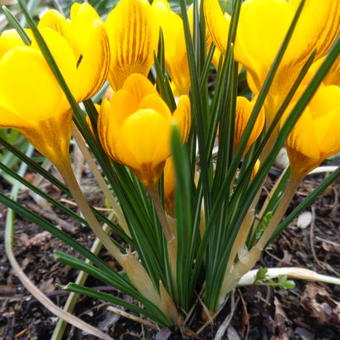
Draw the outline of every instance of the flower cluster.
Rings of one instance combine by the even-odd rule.
[[[228,294],[255,264],[264,248],[272,238],[298,185],[308,173],[330,156],[340,152],[340,57],[334,55],[340,29],[340,0],[236,0],[231,14],[223,12],[218,0],[195,1],[189,8],[181,1],[181,13],[175,12],[167,0],[120,0],[103,20],[88,2],[72,4],[69,18],[55,10],[49,10],[28,28],[5,30],[0,37],[0,128],[17,129],[44,156],[58,168],[84,216],[84,220],[123,269],[124,275],[113,273],[99,259],[96,269],[61,255],[63,262],[85,270],[110,284],[115,283],[120,290],[142,303],[146,309],[132,307],[164,326],[183,323],[182,311],[189,311],[200,291],[209,310],[215,312]],[[72,134],[79,145],[83,143],[83,151],[116,216],[117,225],[110,221],[123,244],[112,240],[98,221],[99,212],[89,206],[72,172],[70,145]],[[286,146],[290,165],[263,203],[260,199],[262,186],[281,146]],[[91,297],[97,294],[83,288]],[[72,286],[76,293],[80,286]]]

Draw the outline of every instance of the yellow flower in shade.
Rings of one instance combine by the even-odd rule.
[[[174,168],[173,157],[169,157],[166,161],[164,169],[164,198],[165,208],[168,214],[170,215],[174,215],[174,200],[175,178],[175,172]]]
[[[259,92],[284,38],[299,4],[301,0],[246,0],[242,4],[235,45],[235,59],[248,69],[248,83],[255,94]],[[271,122],[284,97],[295,79],[303,64],[316,48],[317,53],[316,59],[325,55],[339,33],[340,29],[340,0],[307,0],[295,30],[271,88],[266,105],[267,123]],[[213,41],[223,54],[227,39],[227,21],[224,17],[217,0],[205,0],[205,14],[207,25]]]
[[[288,154],[293,172],[298,177],[303,177],[310,171],[317,166],[324,160],[330,156],[340,151],[340,136],[339,132],[340,120],[340,107],[339,103],[340,93],[340,88],[337,86],[324,86],[322,85],[315,94],[311,101],[294,127],[289,136],[286,142]]]
[[[185,37],[183,25],[183,22],[180,16],[172,11],[167,0],[154,0],[152,6],[156,17],[162,30],[164,38],[165,64],[175,86],[178,95],[188,94],[190,86],[190,78],[189,67],[187,57]]]
[[[244,131],[248,122],[256,101],[254,98],[252,101],[250,101],[244,97],[238,96],[237,99],[235,123],[234,151],[238,148],[240,142]],[[265,121],[265,114],[263,110],[261,110],[259,115],[256,121],[252,131],[249,137],[244,153],[245,155],[249,150],[252,145],[257,139],[260,135],[264,127]]]
[[[70,140],[72,128],[71,120],[72,114],[67,100],[63,92],[45,60],[36,43],[31,32],[26,30],[33,43],[29,46],[24,45],[15,31],[4,31],[0,38],[0,127],[7,128],[14,128],[22,132],[40,152],[58,166],[62,166],[68,158]],[[78,101],[85,99],[92,95],[105,78],[103,71],[108,63],[108,57],[96,62],[101,66],[100,70],[94,60],[88,61],[86,48],[81,49],[82,57],[79,61],[79,55],[75,53],[74,47],[76,43],[68,36],[67,39],[58,31],[45,27],[42,23],[40,30],[53,55],[56,62],[73,94]],[[99,22],[94,28],[98,40],[102,40],[102,33],[105,37],[105,31],[96,29],[100,26]],[[86,40],[86,36],[91,33],[89,29],[84,29],[82,41]],[[84,23],[91,27],[92,20],[83,18]],[[102,75],[103,79],[93,73],[95,68]],[[80,65],[88,65],[87,71]],[[98,45],[97,53],[101,54],[101,50]],[[75,5],[82,9],[83,5]]]
[[[136,73],[147,75],[150,70],[153,63],[154,52],[157,48],[159,33],[159,26],[150,5],[147,0],[121,0],[118,4],[109,14],[106,21],[106,26],[110,41],[111,61],[109,76],[109,82],[114,90],[120,89],[129,75]]]
[[[171,126],[177,121],[179,126],[188,120],[184,117],[190,112],[190,103],[187,96],[183,96],[179,103],[177,108],[173,115],[154,87],[146,77],[139,74],[132,74],[125,82],[121,90],[114,93],[110,100],[104,100],[101,106],[98,122],[98,133],[104,149],[112,159],[131,168],[142,183],[148,188],[153,186],[159,179],[164,167],[164,163],[170,154],[170,140]]]

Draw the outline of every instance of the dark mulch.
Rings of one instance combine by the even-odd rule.
[[[84,297],[80,299],[75,311],[79,317],[108,333],[116,339],[130,340],[143,338],[160,340],[173,339],[212,339],[220,326],[233,312],[230,325],[221,339],[270,339],[333,340],[340,339],[340,316],[339,287],[325,284],[296,281],[296,287],[290,291],[264,286],[244,288],[236,291],[233,297],[236,307],[229,301],[212,326],[208,326],[199,334],[181,334],[175,329],[156,332],[128,319],[116,315],[106,310],[107,304]],[[323,194],[309,211],[313,214],[312,224],[303,229],[296,220],[264,255],[259,264],[263,267],[288,266],[299,266],[312,269],[321,273],[339,277],[340,265],[340,236],[339,232],[340,218],[340,180]],[[0,339],[37,339],[42,340],[49,339],[56,323],[56,318],[28,294],[17,279],[12,273],[4,252],[3,228],[0,228]],[[67,283],[75,279],[77,272],[53,261],[53,250],[58,249],[70,252],[68,248],[59,241],[40,230],[34,225],[17,216],[15,254],[26,274],[57,304],[61,306],[65,303],[67,295],[57,285]],[[58,225],[63,217],[59,212],[39,207],[26,192],[19,199],[32,209],[42,212],[47,219]],[[297,204],[320,183],[322,176],[309,176],[299,190],[292,204]],[[65,228],[69,228],[79,242],[89,247],[93,241],[93,237],[89,231],[71,223],[66,220]],[[190,322],[191,329],[196,333],[205,324],[202,320],[202,311],[198,306]],[[69,326],[64,339],[94,339]],[[5,224],[6,209],[0,205],[0,226]],[[60,199],[60,192],[54,188],[47,187],[49,194]],[[99,286],[103,284],[91,278],[86,283],[91,286]],[[0,189],[6,191],[8,187],[0,182]],[[92,200],[92,204],[99,204]]]

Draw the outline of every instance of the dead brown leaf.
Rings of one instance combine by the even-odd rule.
[[[334,299],[327,290],[327,289],[322,286],[311,283],[306,286],[306,288],[301,299],[301,304],[305,310],[309,312],[311,316],[318,319],[321,324],[327,325],[331,325],[339,330],[340,330],[340,301]]]

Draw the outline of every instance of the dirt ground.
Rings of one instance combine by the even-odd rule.
[[[204,325],[201,316],[201,306],[197,307],[190,320],[189,325],[193,333],[181,334],[176,329],[155,331],[106,310],[107,304],[82,296],[76,308],[76,315],[109,334],[116,339],[130,340],[143,338],[160,340],[173,339],[213,339],[221,324],[228,327],[221,339],[237,340],[242,339],[256,339],[284,340],[288,339],[315,340],[340,340],[340,288],[332,285],[296,281],[296,288],[287,290],[263,286],[238,289],[212,325],[207,325],[203,330],[199,331]],[[318,200],[308,211],[291,225],[276,242],[265,253],[258,266],[266,267],[287,266],[301,266],[328,275],[340,277],[340,199],[340,180],[337,180]],[[12,272],[4,252],[3,228],[0,228],[0,339],[6,340],[17,339],[49,339],[58,320],[39,303],[29,295]],[[16,217],[15,254],[25,272],[56,304],[63,306],[68,294],[56,286],[60,284],[65,284],[75,279],[77,273],[73,270],[55,262],[52,255],[55,249],[70,250],[59,241],[36,226]],[[44,215],[46,219],[56,224],[60,224],[64,217],[49,208],[38,205],[27,192],[23,192],[19,198],[27,207]],[[80,242],[90,248],[93,238],[89,231],[75,224],[71,224],[66,220],[63,226]],[[294,198],[292,205],[299,203],[306,196],[321,182],[322,176],[308,176]],[[64,339],[95,339],[80,331],[68,326]],[[102,283],[90,278],[86,285],[105,290],[113,288],[102,286]],[[60,198],[60,193],[55,187],[45,187],[46,191],[55,198]],[[5,224],[6,208],[0,205],[0,227]],[[0,182],[0,190],[8,190],[6,184]],[[91,188],[91,180],[87,179],[84,184]],[[100,204],[97,199],[92,204]]]

